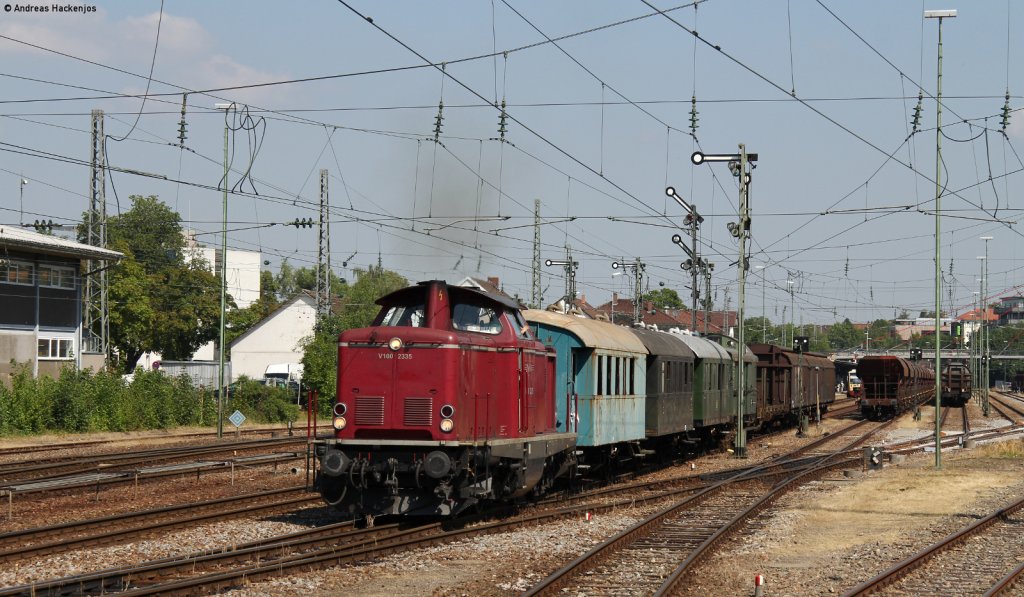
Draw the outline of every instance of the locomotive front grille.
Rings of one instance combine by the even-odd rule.
[[[355,402],[355,423],[358,425],[384,425],[384,398],[376,396],[357,396]]]
[[[428,397],[406,397],[404,404],[403,421],[405,426],[431,426],[432,398]]]

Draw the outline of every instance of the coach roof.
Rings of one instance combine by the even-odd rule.
[[[526,310],[524,315],[528,322],[537,323],[564,329],[576,336],[588,347],[647,354],[649,352],[642,341],[628,328],[604,322],[572,316],[554,312],[537,310]]]

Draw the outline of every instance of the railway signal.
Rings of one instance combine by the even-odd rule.
[[[698,151],[691,154],[691,161],[695,166],[708,162],[728,162],[731,173],[740,180],[739,189],[739,222],[730,222],[728,228],[733,237],[738,238],[738,293],[739,297],[737,315],[738,345],[745,346],[744,335],[745,276],[748,268],[746,253],[746,240],[749,235],[751,220],[749,213],[749,187],[752,180],[750,172],[758,158],[758,154],[746,152],[745,144],[739,144],[739,154],[708,154]],[[734,457],[742,458],[746,457],[746,436],[743,421],[743,397],[745,393],[744,368],[740,360],[737,364],[737,431],[735,441]]]
[[[556,266],[562,266],[565,272],[565,294],[564,298],[566,311],[567,314],[575,302],[576,291],[575,272],[579,265],[578,261],[573,260],[570,246],[566,245],[566,260],[557,260],[547,259],[544,264],[549,267]]]

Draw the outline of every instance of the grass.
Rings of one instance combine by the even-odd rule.
[[[1024,440],[1009,441],[979,445],[974,451],[976,455],[980,457],[1013,459],[1016,458],[1024,458]]]

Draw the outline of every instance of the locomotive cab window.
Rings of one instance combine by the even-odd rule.
[[[521,312],[516,310],[510,312],[511,318],[517,329],[517,335],[521,338],[528,339],[533,337],[533,331],[530,326],[526,321]]]
[[[452,323],[456,330],[467,331],[495,335],[500,334],[502,330],[500,319],[500,312],[491,307],[477,305],[469,303],[455,303],[452,312]]]

